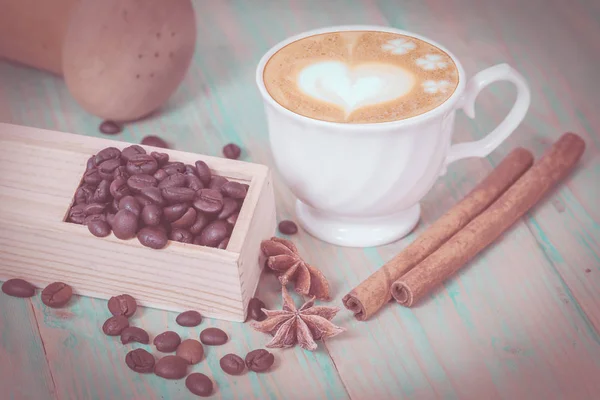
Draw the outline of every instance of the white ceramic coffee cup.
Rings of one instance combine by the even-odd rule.
[[[503,142],[517,127],[525,117],[530,103],[530,91],[524,78],[507,64],[500,64],[481,71],[468,80],[458,59],[445,47],[425,37],[409,32],[387,27],[357,25],[353,26],[337,26],[309,31],[289,38],[272,47],[260,60],[256,73],[257,84],[264,101],[271,148],[277,169],[297,199],[296,206],[297,219],[303,228],[315,237],[333,244],[352,247],[365,247],[381,245],[400,239],[412,231],[418,222],[420,215],[420,201],[432,187],[439,176],[444,174],[449,163],[468,157],[485,157]],[[393,122],[362,124],[336,123],[313,119],[294,113],[280,105],[268,94],[263,79],[263,71],[268,60],[281,48],[302,38],[322,33],[365,30],[399,33],[428,42],[444,51],[453,59],[459,74],[459,84],[449,99],[435,109],[417,116]],[[462,109],[470,118],[474,118],[474,105],[478,93],[491,83],[504,80],[511,82],[517,87],[517,99],[509,113],[501,123],[483,139],[471,142],[451,145],[456,110]]]

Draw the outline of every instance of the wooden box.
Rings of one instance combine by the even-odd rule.
[[[104,148],[112,146],[122,149],[130,143],[0,123],[0,281],[19,276],[41,288],[54,281],[62,281],[72,285],[76,294],[105,299],[125,292],[134,296],[140,305],[173,311],[196,310],[208,317],[236,321],[244,321],[248,301],[254,295],[260,276],[260,242],[274,234],[276,223],[274,198],[270,170],[262,165],[146,146],[146,150],[167,152],[172,160],[192,164],[197,160],[204,160],[215,174],[250,185],[226,250],[170,241],[161,251],[142,246],[137,239],[121,240],[112,235],[102,239],[91,235],[86,226],[64,222],[76,189],[80,183],[89,157]]]

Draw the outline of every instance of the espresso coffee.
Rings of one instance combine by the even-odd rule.
[[[264,69],[263,78],[267,91],[275,101],[292,112],[314,119],[340,123],[377,123],[401,120],[425,113],[441,105],[454,93],[459,81],[458,69],[451,57],[441,49],[429,43],[411,36],[381,31],[343,31],[319,34],[303,38],[289,44],[276,52],[268,61]]]

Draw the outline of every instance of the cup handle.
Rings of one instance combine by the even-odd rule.
[[[475,101],[480,91],[492,83],[503,80],[511,82],[517,87],[517,98],[511,110],[502,122],[491,132],[480,140],[452,145],[449,150],[443,170],[445,171],[448,164],[461,159],[471,157],[485,157],[501,144],[514,131],[524,118],[529,108],[531,96],[529,87],[523,76],[507,64],[499,64],[481,71],[468,81],[462,100],[458,105],[472,120],[475,116]]]

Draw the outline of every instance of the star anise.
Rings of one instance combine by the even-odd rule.
[[[314,306],[315,297],[313,297],[297,309],[291,297],[284,286],[282,286],[283,310],[273,310],[261,309],[268,317],[262,322],[252,321],[251,326],[258,331],[271,334],[275,337],[264,346],[268,348],[285,348],[292,347],[298,344],[304,349],[312,351],[318,347],[314,340],[323,340],[338,335],[346,330],[330,322],[340,309],[336,307],[322,306]]]
[[[330,300],[329,283],[323,274],[316,268],[305,262],[300,256],[296,247],[292,242],[282,238],[272,237],[271,239],[262,241],[261,246],[261,250],[267,258],[267,266],[271,269],[280,274],[279,279],[282,285],[286,286],[290,281],[294,281],[296,292],[305,296],[314,296],[320,300]]]

